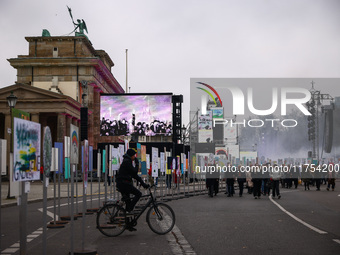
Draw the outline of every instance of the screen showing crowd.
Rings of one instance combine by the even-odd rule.
[[[100,136],[107,136],[134,135],[146,136],[163,135],[170,136],[172,133],[172,94],[167,94],[165,95],[101,95],[100,122]]]

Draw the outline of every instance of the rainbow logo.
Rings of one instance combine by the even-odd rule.
[[[220,104],[222,108],[222,102],[220,97],[216,90],[211,86],[207,84],[201,82],[197,82],[197,83],[207,87],[208,88],[216,95],[220,103]],[[197,87],[197,88],[202,90],[206,92],[212,99],[216,106],[217,106],[217,102],[216,102],[215,98],[209,90],[199,87]]]
[[[72,139],[71,137],[72,141],[72,144],[76,144],[78,147],[78,136],[76,131],[73,131],[72,134]]]

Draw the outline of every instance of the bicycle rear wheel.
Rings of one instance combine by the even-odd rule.
[[[119,235],[125,231],[126,227],[126,213],[125,209],[115,204],[109,204],[107,205],[106,205],[100,209],[97,215],[96,221],[98,230],[103,234],[110,237],[114,237]]]
[[[157,234],[162,235],[163,235],[171,231],[175,224],[175,216],[174,212],[171,207],[166,204],[162,203],[157,203],[149,209],[147,213],[146,218],[148,224],[151,230]]]

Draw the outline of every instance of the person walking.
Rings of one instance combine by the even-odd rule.
[[[215,172],[207,171],[206,176],[206,185],[208,190],[208,194],[210,197],[216,196],[218,192],[218,187],[219,173]]]
[[[311,173],[309,171],[306,166],[303,166],[302,169],[302,174],[301,172],[302,180],[304,183],[304,187],[306,192],[307,189],[310,190],[309,185],[311,181],[312,177]]]
[[[317,166],[315,166],[314,173],[315,183],[316,187],[316,191],[320,191],[320,188],[322,179],[322,175],[320,171],[321,170],[316,170],[320,168]]]
[[[253,195],[255,199],[257,199],[261,197],[261,188],[262,182],[261,173],[261,169],[258,164],[255,164],[253,168],[252,175],[252,181],[254,185],[253,191]]]
[[[206,178],[206,186],[208,190],[208,193],[209,197],[213,197],[214,195],[214,181],[215,183],[214,179],[210,178]]]
[[[279,168],[278,168],[277,164],[274,164],[270,174],[271,180],[272,178],[273,186],[272,197],[275,198],[276,194],[279,200],[281,198],[279,184],[280,186],[281,172]]]
[[[214,193],[216,197],[219,191],[219,178],[215,178],[217,179],[214,179]]]
[[[263,191],[263,195],[266,196],[268,194],[269,196],[270,190],[270,185],[271,185],[269,181],[270,178],[269,177],[268,167],[269,165],[268,163],[264,166],[266,166],[266,168],[264,172],[262,174]]]
[[[239,172],[238,170],[237,180],[239,188],[239,197],[242,197],[244,188],[244,184],[246,181],[246,175],[245,173],[240,171],[240,167],[238,168]]]
[[[107,173],[107,185],[110,186],[111,184],[111,177],[109,171],[107,171],[106,175]]]
[[[231,175],[228,179],[227,177],[226,183],[227,181],[227,189],[228,193],[227,197],[233,197],[234,191],[234,185],[235,179],[234,174],[232,177]]]
[[[167,190],[171,189],[172,175],[172,169],[171,162],[169,165],[169,161],[171,161],[170,157],[169,159],[168,157],[168,165],[166,169],[166,184]]]
[[[40,166],[40,181],[43,182],[43,177],[44,173],[43,166]]]
[[[246,180],[247,184],[248,194],[252,194],[253,190],[252,174],[250,171],[247,171],[246,174]]]
[[[335,175],[334,171],[330,172],[328,174],[328,180],[327,191],[331,190],[330,189],[330,187],[332,187],[332,191],[336,190],[335,189]]]
[[[300,175],[300,167],[298,166],[294,166],[290,165],[290,170],[292,173],[292,178],[294,185],[295,189],[297,189],[298,185],[298,183]]]

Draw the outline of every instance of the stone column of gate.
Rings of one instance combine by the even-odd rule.
[[[66,114],[64,113],[58,113],[57,126],[57,137],[56,141],[59,142],[63,143],[64,141],[64,136],[69,136],[66,131],[67,131],[67,127],[66,125],[67,123],[66,118]]]

